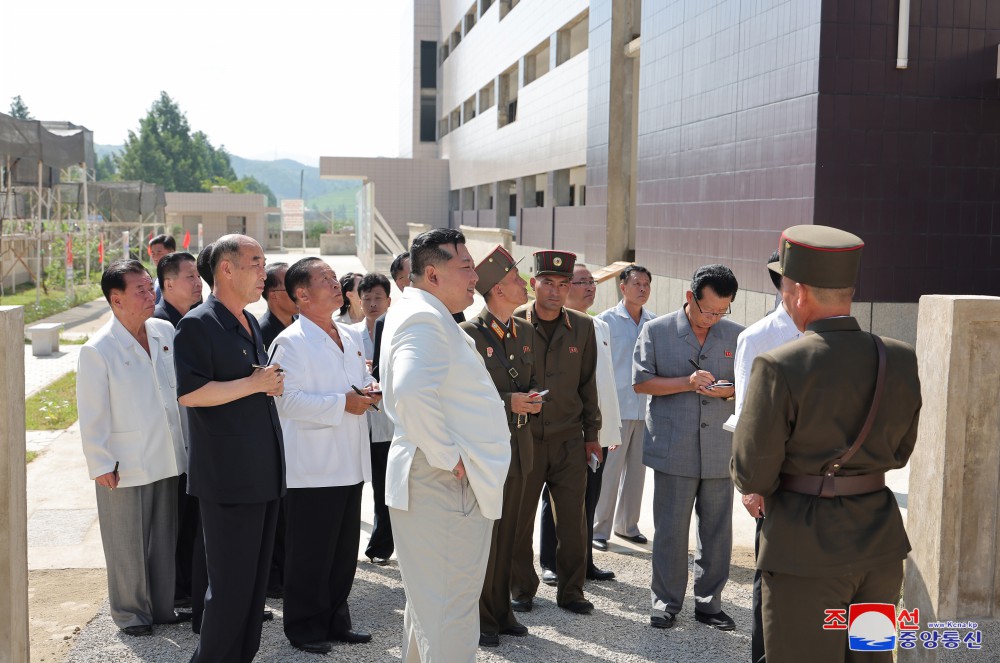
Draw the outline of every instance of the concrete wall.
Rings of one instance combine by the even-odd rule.
[[[267,198],[262,194],[202,193],[168,192],[166,196],[166,223],[167,231],[172,234],[175,225],[184,228],[176,238],[179,244],[186,230],[191,231],[193,247],[197,242],[197,221],[189,217],[199,217],[204,227],[204,240],[206,244],[214,241],[229,232],[228,217],[245,217],[246,222],[245,233],[256,240],[264,247],[268,246],[268,236],[266,224]],[[189,218],[189,222],[185,225],[185,216]]]

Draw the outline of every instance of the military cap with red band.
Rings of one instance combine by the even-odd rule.
[[[520,261],[514,259],[512,255],[499,244],[489,255],[476,266],[475,270],[479,279],[476,285],[476,289],[481,295],[485,295],[489,290],[503,279]]]
[[[799,225],[788,228],[782,233],[779,248],[779,261],[768,264],[769,269],[795,282],[822,288],[845,288],[854,286],[858,275],[864,242],[856,235],[833,227],[818,225]]]

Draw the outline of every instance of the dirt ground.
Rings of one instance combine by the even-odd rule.
[[[60,570],[37,570],[29,572],[29,630],[31,663],[61,663],[67,657],[74,636],[95,616],[107,597],[107,579],[105,569],[64,569]]]

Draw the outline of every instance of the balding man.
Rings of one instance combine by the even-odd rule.
[[[226,235],[214,243],[209,262],[214,282],[212,295],[179,322],[176,341],[177,390],[180,404],[188,408],[190,438],[189,493],[199,498],[209,580],[199,646],[191,660],[196,663],[245,663],[252,660],[259,648],[262,618],[280,496],[285,494],[283,441],[274,397],[282,394],[284,380],[277,364],[269,365],[257,320],[243,308],[260,298],[264,283],[264,254],[258,242],[244,235]]]

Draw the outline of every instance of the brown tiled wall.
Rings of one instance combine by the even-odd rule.
[[[897,24],[895,2],[824,2],[822,17],[819,118],[815,222],[844,227],[859,234],[866,242],[858,299],[869,301],[916,301],[922,293],[1000,295],[1000,84],[996,81],[997,45],[1000,40],[1000,3],[993,0],[913,0],[909,36],[909,67],[905,70],[895,69]]]
[[[761,264],[777,245],[780,231],[786,226],[811,221],[815,165],[816,102],[819,61],[819,1],[795,0],[769,3],[758,12],[757,5],[732,1],[678,0],[643,4],[640,79],[638,205],[636,261],[663,275],[686,279],[702,263],[721,262],[733,268],[743,288],[767,293],[772,287]]]
[[[643,3],[640,98],[637,260],[661,275],[687,279],[698,264],[720,261],[733,267],[743,288],[767,293],[771,287],[761,266],[784,227],[800,223],[832,224],[858,233],[867,243],[857,300],[914,303],[922,293],[1000,294],[1000,84],[996,81],[997,45],[1000,41],[1000,2],[992,0],[912,0],[908,70],[895,69],[897,3],[889,0],[792,0],[761,5],[730,0],[677,0]],[[606,159],[592,133],[588,141],[588,203],[605,204]],[[606,115],[593,86],[601,57],[592,26],[590,132],[606,132]]]

